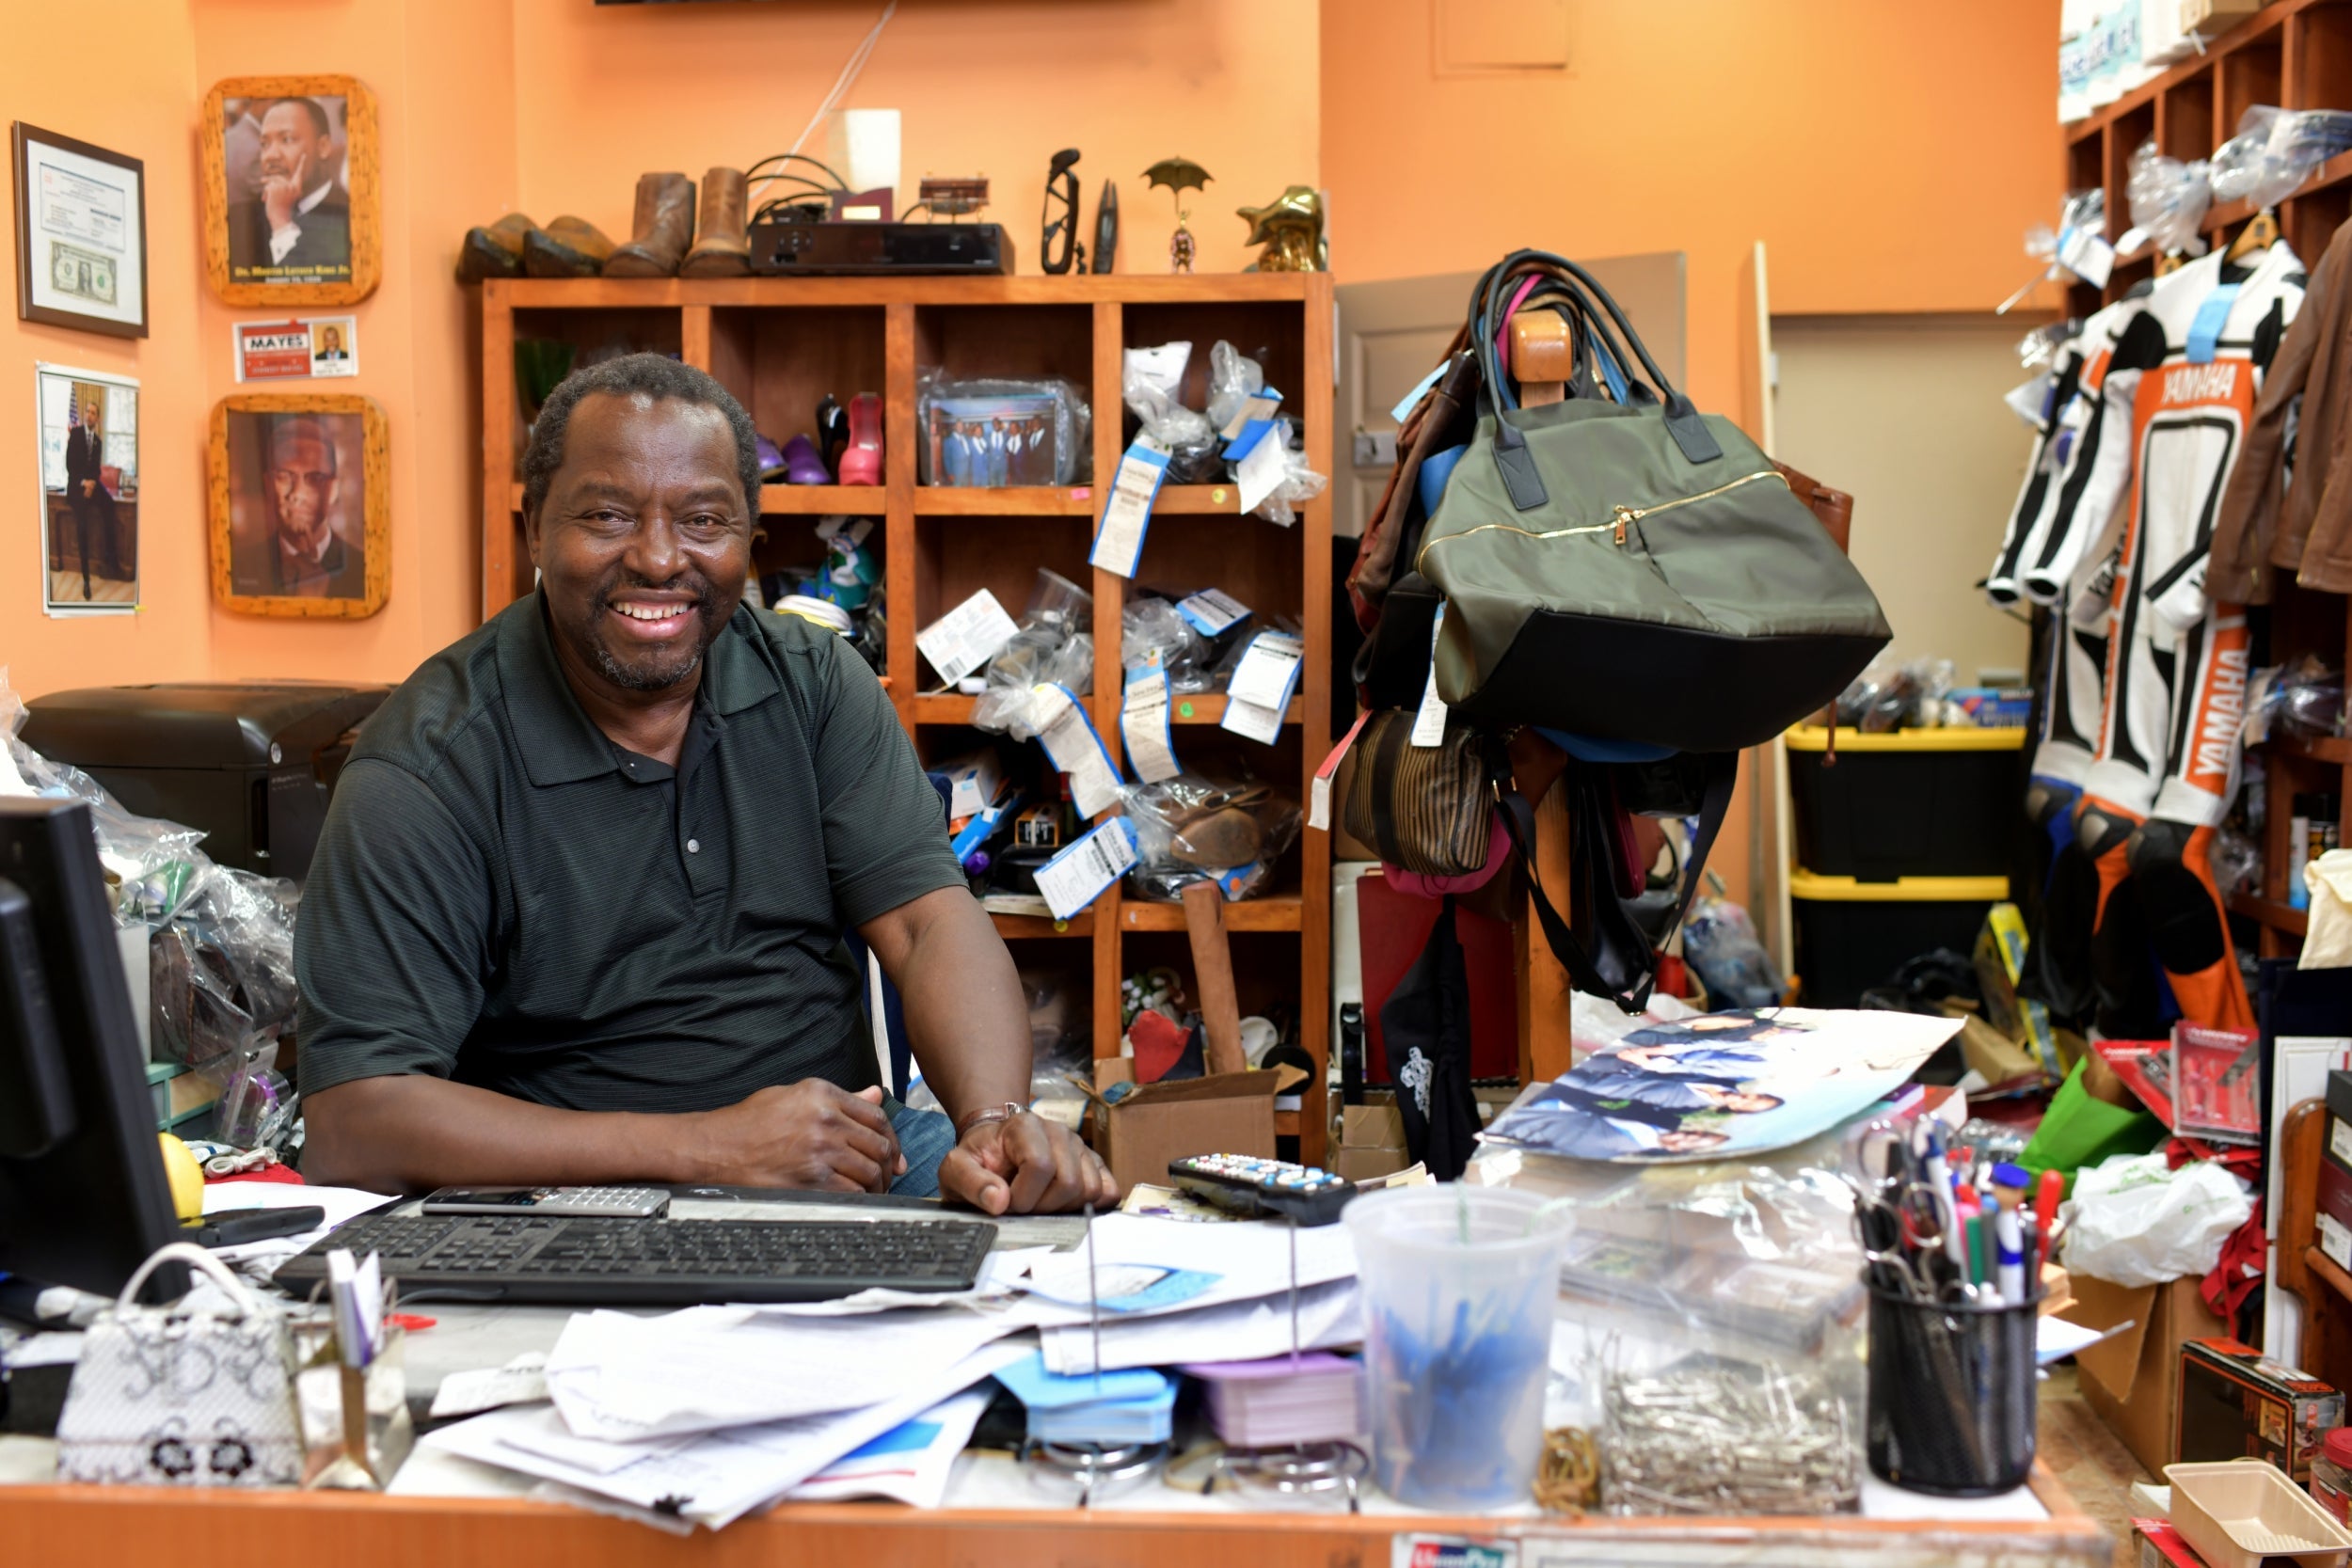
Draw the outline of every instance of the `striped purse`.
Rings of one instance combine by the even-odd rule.
[[[1401,709],[1372,714],[1353,748],[1353,769],[1343,804],[1343,820],[1349,833],[1376,849],[1383,862],[1427,877],[1470,876],[1486,866],[1489,850],[1492,797],[1486,769],[1478,751],[1478,731],[1450,721],[1438,747],[1415,747],[1409,742],[1416,713]]]

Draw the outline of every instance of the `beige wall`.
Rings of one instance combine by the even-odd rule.
[[[1963,685],[1988,666],[2022,667],[2026,659],[2027,627],[1988,605],[1977,588],[1994,554],[2028,454],[2030,433],[2001,400],[2024,376],[2013,345],[2032,323],[1986,315],[1775,317],[1772,328],[1779,376],[1774,406],[1779,458],[1856,497],[1851,555],[1878,594],[1894,631],[1892,656],[1953,658]]]

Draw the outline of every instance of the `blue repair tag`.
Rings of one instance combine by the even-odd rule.
[[[2220,337],[2242,287],[2237,282],[2217,285],[2201,303],[2186,335],[2185,355],[2188,364],[2208,364],[2215,360]]]

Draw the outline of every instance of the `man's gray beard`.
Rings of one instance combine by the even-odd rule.
[[[622,689],[647,691],[663,689],[684,679],[694,672],[704,656],[699,648],[674,673],[633,672],[624,667],[608,647],[599,640],[592,643],[592,652],[600,671],[607,679]]]

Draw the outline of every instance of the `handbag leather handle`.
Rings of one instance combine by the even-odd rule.
[[[248,1316],[262,1316],[265,1307],[247,1287],[209,1250],[188,1242],[174,1242],[156,1250],[139,1267],[125,1285],[117,1306],[125,1310],[135,1307],[140,1291],[153,1272],[167,1262],[177,1261],[189,1264],[206,1275],[234,1300]]]
[[[1495,287],[1522,266],[1537,266],[1553,272],[1590,306],[1596,300],[1643,367],[1650,385],[1662,396],[1665,426],[1687,461],[1696,465],[1718,460],[1723,451],[1691,400],[1668,380],[1615,299],[1584,267],[1554,253],[1530,249],[1515,252],[1487,276]],[[1489,312],[1501,302],[1492,285],[1480,292]],[[1600,326],[1597,311],[1594,325]]]

